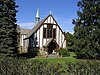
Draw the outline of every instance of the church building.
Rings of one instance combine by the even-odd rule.
[[[39,13],[39,9],[37,9],[36,18],[35,16],[36,20],[35,25],[32,29],[28,30],[30,29],[21,29],[21,33],[20,37],[21,35],[20,42],[20,46],[26,51],[32,49],[30,50],[38,49],[40,51],[44,51],[48,53],[46,54],[51,54],[55,51],[60,49],[61,48],[66,48],[66,39],[65,34],[55,19],[51,13],[46,17],[42,20],[40,21]]]

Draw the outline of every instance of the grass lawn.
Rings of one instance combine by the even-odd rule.
[[[44,61],[55,64],[59,63],[60,64],[64,65],[66,63],[71,63],[69,62],[75,63],[80,61],[80,60],[73,57],[76,56],[75,53],[71,52],[70,51],[70,56],[69,57],[65,57],[53,58],[33,58],[28,60],[37,60],[42,62],[43,61]]]

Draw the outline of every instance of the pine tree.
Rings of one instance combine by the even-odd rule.
[[[79,18],[75,20],[73,20],[73,24],[75,24],[74,31],[75,31],[74,36],[75,37],[74,40],[74,44],[73,48],[75,49],[76,53],[77,54],[79,58],[95,58],[99,56],[100,54],[100,0],[82,0],[80,1],[79,1],[77,5],[78,5],[79,9],[77,12],[77,14]]]
[[[17,46],[18,48],[17,43],[17,31],[16,27],[17,29],[17,24],[15,24],[16,22],[16,17],[15,19],[17,11],[16,8],[17,7],[15,1],[16,0],[0,0],[0,55],[5,56],[14,56],[17,52]]]
[[[73,39],[74,37],[72,36],[74,35],[68,32],[66,34],[66,41],[67,43],[66,44],[68,51],[73,52],[75,51],[72,49],[73,43]]]

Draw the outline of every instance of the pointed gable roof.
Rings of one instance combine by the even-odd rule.
[[[32,30],[30,29],[20,29],[22,35],[23,34],[27,34]]]
[[[28,38],[38,30],[41,26],[44,21],[44,20],[45,19],[41,20],[38,24],[34,26],[30,32],[28,33],[28,37],[26,38]]]
[[[26,38],[28,38],[37,31],[48,18],[50,16],[51,16],[60,29],[62,32],[63,33],[64,33],[54,18],[50,13],[47,17],[42,20],[32,28],[30,32],[28,33],[28,37]]]

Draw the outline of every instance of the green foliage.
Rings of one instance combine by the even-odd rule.
[[[70,62],[76,63],[77,62],[82,61],[79,59],[73,58],[76,57],[75,53],[71,52],[70,51],[70,56],[66,57],[62,57],[58,58],[59,57],[55,58],[41,58],[43,57],[38,58],[34,58],[28,59],[32,61],[33,60],[37,60],[41,62],[45,61],[49,63],[56,64],[60,64],[65,66],[65,62],[69,63]]]
[[[59,52],[59,53],[62,57],[66,57],[70,56],[70,54],[68,50],[63,48],[64,49],[60,49]]]
[[[82,61],[77,63],[72,63],[66,64],[66,68],[67,72],[68,75],[99,75],[100,73],[100,61],[89,61],[85,62],[87,61],[83,62]]]
[[[75,31],[74,36],[74,44],[73,48],[75,51],[79,59],[80,58],[85,58],[94,59],[96,58],[97,59],[99,55],[100,57],[100,1],[98,0],[82,0],[77,3],[79,4],[77,4],[80,9],[77,13],[77,14],[79,18],[75,20],[73,20],[73,24],[75,24],[74,31]]]
[[[11,58],[5,57],[7,58],[0,58],[0,74],[3,75],[99,75],[100,71],[100,61],[96,60],[96,61],[91,60],[93,61],[82,61],[75,63],[71,62],[73,63],[69,63],[66,61],[65,65],[54,63],[47,62],[45,61],[41,61],[41,62],[37,60],[29,60],[22,58],[19,59],[15,58]]]
[[[55,64],[57,65],[53,64],[48,64],[47,62],[43,62],[35,61],[36,60],[32,61],[29,61],[25,59],[18,59],[8,58],[4,58],[6,59],[1,59],[0,62],[0,74],[3,75],[61,75],[62,71],[63,72],[61,68],[63,67],[59,64]]]
[[[72,34],[68,32],[66,34],[66,41],[67,43],[66,44],[68,51],[73,52],[74,52],[73,47],[72,49],[73,43],[73,38],[74,38],[73,34]]]
[[[34,57],[38,55],[39,51],[40,50],[36,50],[30,49],[28,52],[28,56],[26,57]]]
[[[15,0],[0,0],[0,55],[5,56],[12,56],[16,55],[17,51],[17,46],[18,48],[17,41],[17,29],[16,31],[17,25],[15,24],[16,22],[16,17],[15,19],[16,15],[16,11],[17,12],[15,8],[17,7],[15,4]]]

